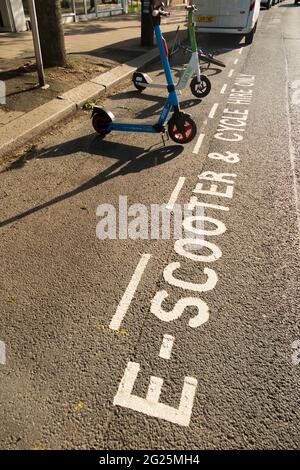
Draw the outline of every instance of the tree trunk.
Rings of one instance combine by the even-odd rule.
[[[67,60],[65,46],[61,9],[61,4],[60,0],[35,0],[38,22],[43,60],[45,68],[55,66],[59,66],[63,67],[66,66]]]

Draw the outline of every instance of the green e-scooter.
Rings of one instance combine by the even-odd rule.
[[[176,86],[176,91],[180,91],[186,88],[186,87],[190,81],[190,88],[193,95],[198,98],[203,98],[209,94],[211,89],[211,82],[205,75],[201,74],[201,70],[199,62],[198,50],[195,30],[194,15],[196,8],[194,5],[190,5],[185,7],[188,12],[188,30],[192,54],[189,62],[183,71]],[[165,85],[153,83],[152,79],[147,74],[140,72],[135,72],[133,75],[133,83],[136,89],[143,92],[147,87],[158,88],[165,88]]]

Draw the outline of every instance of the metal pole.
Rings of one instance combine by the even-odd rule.
[[[87,17],[88,11],[87,12],[87,7],[86,0],[82,0],[84,1],[84,12],[86,17]]]
[[[75,16],[75,22],[76,20],[76,5],[75,0],[72,0],[72,10]]]
[[[141,25],[141,45],[144,46],[149,47],[153,47],[154,43],[154,38],[153,25],[150,14],[150,9],[151,3],[150,5],[151,0],[142,0],[142,4]]]
[[[33,40],[38,71],[39,85],[42,87],[46,87],[45,77],[43,63],[40,43],[38,26],[37,19],[35,4],[35,0],[28,0],[29,11],[30,17]]]
[[[13,14],[11,6],[11,4],[8,0],[4,0],[5,5],[9,19],[10,27],[12,32],[16,32],[16,28]]]
[[[96,18],[98,18],[98,0],[95,0],[95,10]]]
[[[124,14],[128,14],[128,0],[122,0],[123,15]]]

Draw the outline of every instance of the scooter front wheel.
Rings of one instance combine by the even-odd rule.
[[[207,96],[210,93],[211,89],[211,82],[206,76],[202,75],[201,76],[200,84],[196,76],[192,79],[190,86],[191,91],[194,96],[198,98],[203,98]]]
[[[108,134],[112,131],[109,128],[109,124],[111,123],[111,119],[103,113],[95,113],[92,118],[92,122],[94,129],[99,135],[102,139]]]
[[[168,124],[168,132],[171,139],[175,142],[181,144],[186,144],[192,141],[196,135],[197,131],[197,127],[193,119],[187,114],[185,114],[179,118],[181,120],[180,125],[175,117],[171,118]]]

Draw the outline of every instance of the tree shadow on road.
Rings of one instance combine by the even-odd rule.
[[[153,149],[153,146],[146,150],[144,148],[115,142],[103,141],[97,136],[88,137],[84,136],[39,152],[36,154],[36,158],[45,158],[62,157],[67,155],[71,155],[80,151],[84,151],[93,155],[97,155],[115,159],[117,161],[95,176],[79,186],[44,203],[34,207],[0,222],[0,228],[21,220],[33,214],[102,184],[114,178],[132,173],[137,173],[146,169],[163,164],[175,158],[181,154],[183,150],[183,146],[173,144],[168,146]]]

